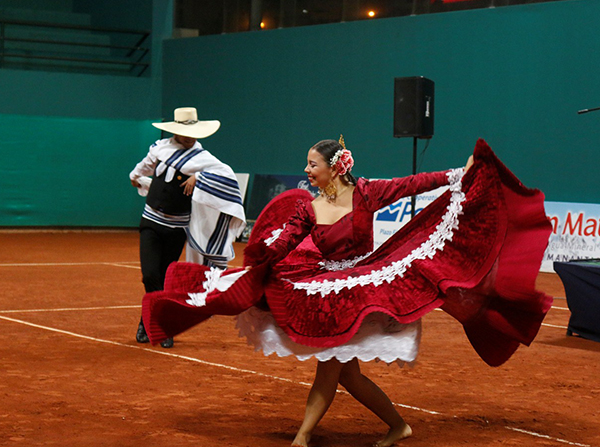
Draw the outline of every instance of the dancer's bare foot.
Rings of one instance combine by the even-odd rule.
[[[310,434],[303,434],[299,432],[296,436],[291,446],[292,447],[308,447],[308,443],[310,440]]]
[[[396,428],[391,428],[384,439],[375,443],[373,447],[390,447],[396,442],[409,437],[412,435],[412,429],[408,424],[404,423],[404,425]]]

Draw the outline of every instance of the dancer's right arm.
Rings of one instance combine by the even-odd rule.
[[[155,149],[157,145],[155,142],[150,148],[148,153],[134,168],[130,173],[129,177],[133,186],[138,187],[140,186],[136,179],[147,176],[152,176],[156,167],[158,160],[157,155]]]

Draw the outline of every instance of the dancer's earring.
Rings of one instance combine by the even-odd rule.
[[[332,179],[323,189],[322,192],[327,200],[329,201],[333,201],[336,199],[337,195],[337,188]]]

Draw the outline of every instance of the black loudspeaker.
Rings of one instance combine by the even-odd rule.
[[[395,78],[394,89],[394,137],[407,137],[432,138],[434,131],[434,82],[429,79],[422,77],[405,77],[401,78]]]

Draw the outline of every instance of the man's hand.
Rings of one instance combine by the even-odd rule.
[[[189,196],[192,195],[195,186],[196,180],[195,176],[193,175],[180,185],[184,188],[184,194]]]

